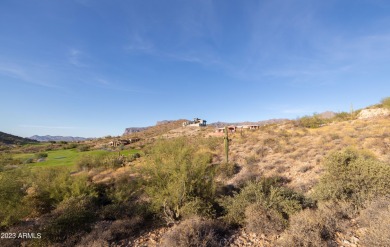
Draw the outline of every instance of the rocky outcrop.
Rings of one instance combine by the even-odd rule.
[[[126,128],[123,134],[124,135],[126,135],[139,132],[143,131],[151,127],[129,127],[131,128]]]
[[[365,109],[360,112],[358,116],[358,119],[366,119],[378,117],[383,117],[388,116],[390,115],[390,111],[389,109],[381,108],[377,108],[375,109]]]

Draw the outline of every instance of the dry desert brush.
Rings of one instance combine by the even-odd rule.
[[[197,214],[204,215],[208,215],[212,213],[212,203],[214,199],[215,185],[214,176],[215,170],[211,163],[211,154],[206,147],[203,146],[193,139],[185,138],[178,138],[167,140],[159,140],[155,144],[147,153],[146,162],[143,172],[147,178],[146,187],[146,191],[151,200],[153,210],[163,217],[167,223],[172,223],[186,216]]]
[[[224,242],[224,238],[228,233],[228,227],[222,222],[216,220],[204,219],[198,217],[194,217],[186,220],[175,226],[168,232],[163,236],[162,241],[162,246],[171,247],[169,246],[186,247],[211,247],[226,246]]]
[[[365,201],[380,196],[388,195],[390,192],[390,166],[387,164],[380,161],[370,153],[366,151],[358,150],[349,148],[342,151],[334,152],[324,159],[324,164],[326,171],[315,190],[314,196],[321,200],[328,200],[335,201],[344,200],[349,202],[353,207],[358,208],[362,207]]]
[[[229,223],[232,224],[245,225],[255,232],[260,233],[277,233],[284,229],[288,224],[288,220],[292,214],[296,213],[304,208],[313,206],[312,201],[297,193],[289,189],[282,186],[282,179],[275,177],[271,178],[263,178],[259,181],[250,181],[243,187],[239,193],[235,193],[233,197],[227,196],[221,199],[220,203],[225,209],[226,213],[223,218]]]

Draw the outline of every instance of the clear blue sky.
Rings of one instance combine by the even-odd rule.
[[[200,117],[210,121],[254,121],[275,118],[291,118],[328,110],[336,111],[349,111],[351,102],[355,109],[374,104],[390,94],[390,0],[244,0],[163,0],[0,0],[0,131],[27,137],[33,135],[68,135],[90,137],[122,134],[126,127],[153,125],[159,120]]]

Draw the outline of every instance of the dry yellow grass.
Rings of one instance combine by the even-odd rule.
[[[294,121],[278,124],[267,125],[258,130],[229,134],[231,140],[229,149],[230,161],[236,164],[241,168],[239,173],[231,179],[223,182],[235,184],[254,176],[284,176],[288,182],[287,186],[302,192],[308,192],[317,182],[323,171],[321,162],[328,153],[335,150],[341,150],[346,147],[351,146],[360,149],[368,149],[381,160],[390,162],[390,123],[390,117],[337,122],[315,129],[309,129],[295,126]],[[157,136],[149,136],[150,140],[161,138],[174,138],[182,136],[190,136],[194,138],[205,138],[216,137],[221,139],[221,144],[219,148],[213,151],[213,164],[219,164],[224,162],[223,135],[216,133],[213,127],[201,128],[188,128],[178,127],[167,131],[163,135],[159,130]],[[107,176],[101,175],[100,179],[115,176],[115,172]],[[142,166],[142,157],[141,159],[136,166]]]
[[[236,163],[242,167],[241,172],[227,183],[236,183],[248,177],[248,172],[252,173],[251,176],[269,176],[276,175],[285,177],[289,181],[288,186],[295,189],[307,192],[315,185],[323,170],[321,166],[321,161],[330,151],[337,150],[341,150],[346,147],[351,146],[361,149],[367,149],[374,153],[379,159],[386,161],[390,161],[390,155],[388,155],[390,148],[390,135],[387,131],[390,127],[390,118],[377,118],[371,119],[357,120],[333,123],[327,126],[315,129],[308,129],[297,127],[291,122],[278,125],[268,126],[262,128],[256,131],[248,131],[243,134],[237,133],[229,135],[232,140],[230,150],[232,162]]]

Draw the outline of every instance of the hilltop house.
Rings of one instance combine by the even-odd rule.
[[[206,122],[208,121],[197,118],[194,118],[194,120],[193,121],[189,121],[183,122],[183,127],[190,126],[200,127],[204,127],[206,126]]]

